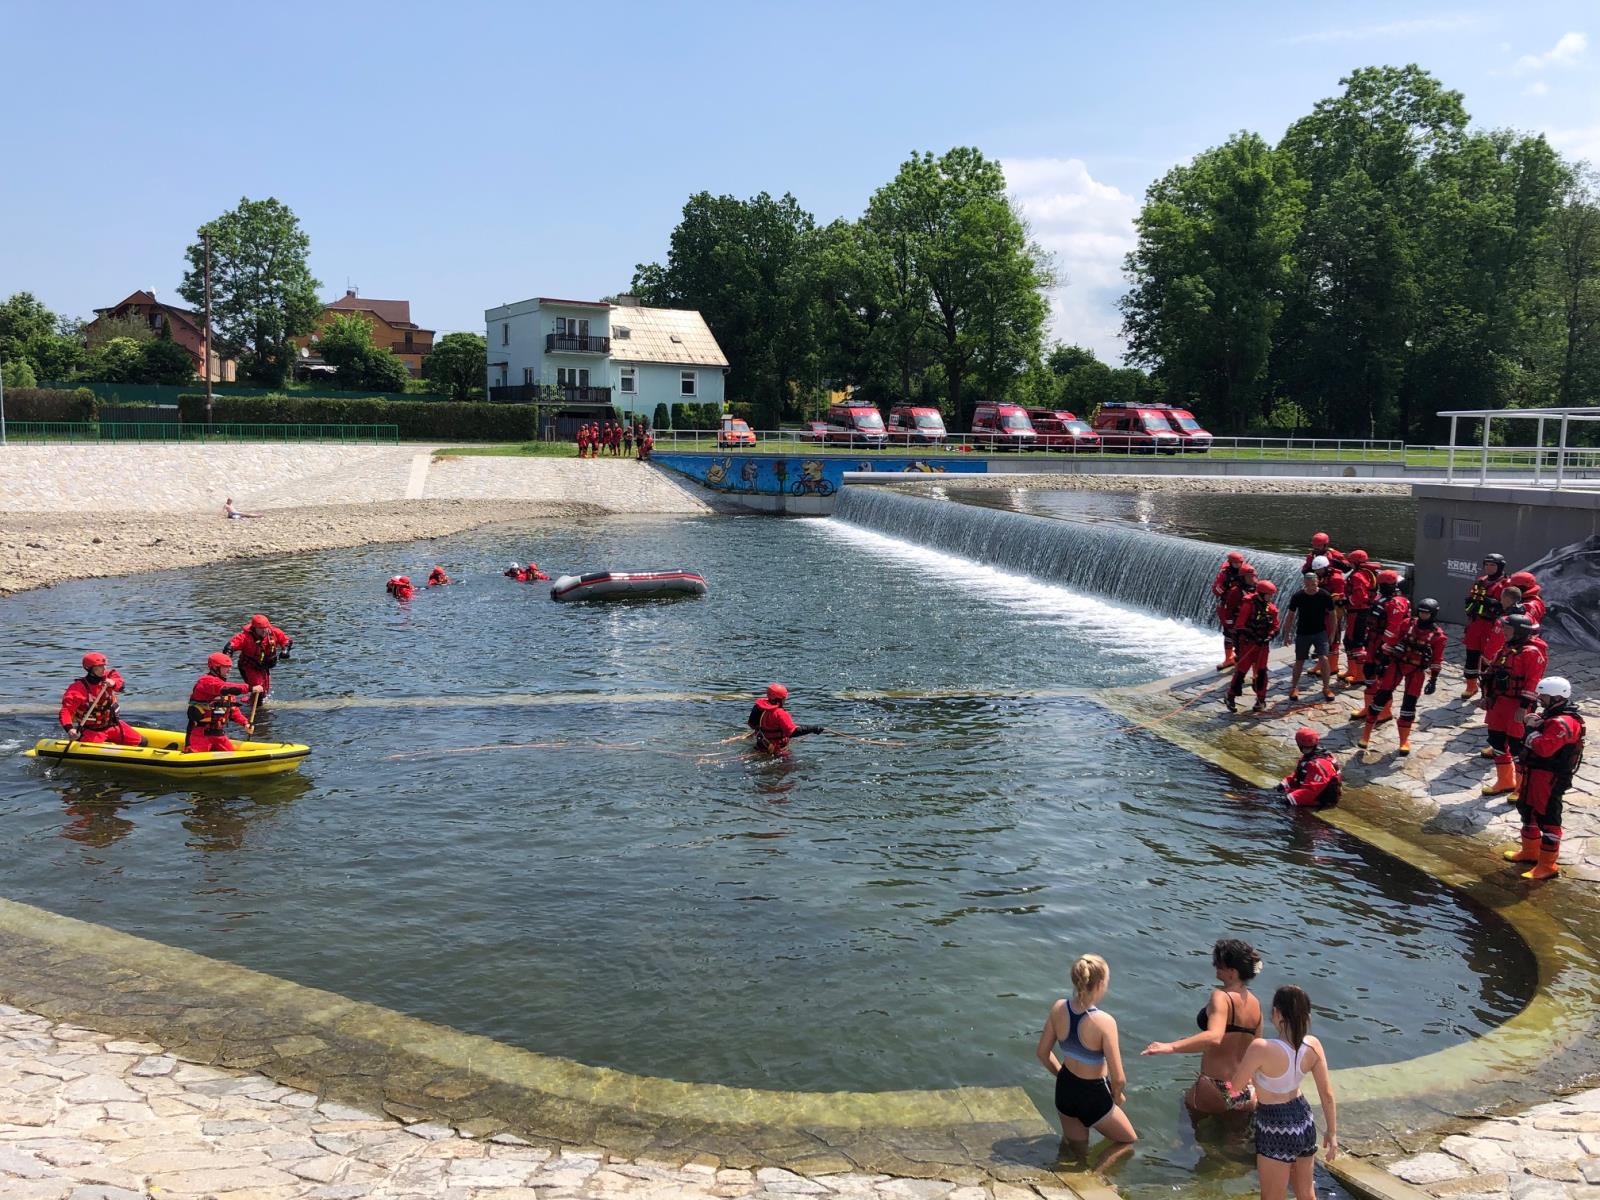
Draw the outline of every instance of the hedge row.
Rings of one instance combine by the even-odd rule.
[[[387,424],[397,426],[401,439],[510,442],[534,440],[537,436],[536,409],[530,405],[361,399],[308,398],[283,393],[257,397],[215,396],[213,403],[213,422],[221,424]],[[179,397],[180,419],[186,423],[203,423],[206,419],[204,394],[184,394]]]
[[[714,402],[705,403],[674,403],[671,407],[671,421],[673,430],[713,430],[719,428],[722,412],[721,404]]]
[[[3,395],[7,420],[26,421],[91,422],[97,419],[99,404],[94,392],[88,389],[8,388]]]

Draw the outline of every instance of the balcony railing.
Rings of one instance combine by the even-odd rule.
[[[561,352],[609,354],[610,337],[605,336],[575,335],[552,333],[547,335],[545,345],[546,352]]]
[[[402,342],[395,342],[389,349],[396,354],[426,355],[431,353],[433,346],[429,343],[415,343],[409,344]]]
[[[612,388],[595,386],[589,387],[530,384],[493,386],[489,390],[489,401],[496,403],[611,404]]]

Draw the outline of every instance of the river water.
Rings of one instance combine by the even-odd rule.
[[[1521,1008],[1533,973],[1525,949],[1493,915],[1464,906],[1442,886],[1117,720],[1079,693],[1199,667],[1216,654],[1210,631],[842,522],[666,517],[489,529],[428,544],[382,546],[67,585],[22,595],[0,606],[0,671],[11,706],[0,715],[0,894],[534,1049],[647,1074],[756,1087],[856,1090],[1021,1083],[1050,1111],[1033,1041],[1077,953],[1106,955],[1131,1078],[1128,1108],[1148,1137],[1118,1180],[1124,1188],[1180,1184],[1198,1157],[1174,1115],[1197,1058],[1137,1058],[1145,1041],[1183,1036],[1207,995],[1211,941],[1227,934],[1253,940],[1268,962],[1258,995],[1291,980],[1308,988],[1337,1066],[1390,1062],[1472,1038]],[[207,653],[262,609],[298,638],[295,659],[277,672],[270,736],[315,747],[299,774],[251,782],[157,783],[75,768],[47,772],[15,752],[55,724],[49,711],[87,648],[105,649],[130,682],[124,713],[138,723],[172,725]],[[499,576],[506,562],[534,557],[550,571],[690,566],[710,580],[705,600],[621,607],[564,606]],[[736,741],[753,696],[773,677],[790,685],[795,716],[891,746],[826,735],[800,740],[788,761],[749,762]],[[465,582],[396,605],[382,587],[397,570],[419,577],[436,561]]]

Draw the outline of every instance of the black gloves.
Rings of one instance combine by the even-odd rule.
[[[1429,695],[1433,695],[1436,691],[1438,682],[1438,678],[1437,674],[1431,674],[1424,688],[1424,694]]]
[[[810,735],[818,734],[825,731],[823,726],[819,725],[802,726],[796,730],[797,734]]]

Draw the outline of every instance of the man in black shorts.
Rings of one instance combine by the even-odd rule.
[[[1294,637],[1295,655],[1289,693],[1290,701],[1299,699],[1298,684],[1306,659],[1314,653],[1322,679],[1323,699],[1328,702],[1334,699],[1330,678],[1329,653],[1330,630],[1335,603],[1333,596],[1321,586],[1318,574],[1314,571],[1304,572],[1302,589],[1294,594],[1289,601],[1282,636],[1285,645]]]

